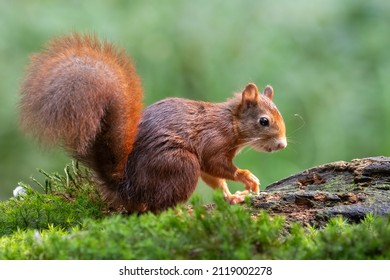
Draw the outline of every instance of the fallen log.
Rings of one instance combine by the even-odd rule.
[[[350,162],[340,161],[326,164],[311,168],[269,185],[260,195],[252,197],[252,211],[264,209],[269,213],[282,215],[286,217],[287,222],[299,222],[305,225],[321,226],[334,216],[340,215],[352,222],[359,222],[369,213],[384,216],[390,214],[390,158],[386,157],[370,157],[372,158],[355,159]]]

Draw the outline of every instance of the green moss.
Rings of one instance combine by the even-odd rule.
[[[64,176],[56,173],[50,175],[42,171],[47,177],[43,185],[37,182],[45,192],[43,193],[33,190],[29,185],[20,183],[26,190],[26,194],[0,203],[0,236],[11,234],[18,230],[36,229],[39,230],[47,229],[51,225],[65,229],[81,223],[87,217],[97,219],[102,217],[102,210],[104,206],[94,188],[88,171],[79,167],[75,162],[65,168]]]
[[[51,185],[51,190],[46,194],[38,193],[29,189],[24,199],[12,199],[0,204],[1,216],[0,259],[386,259],[390,258],[390,217],[382,218],[369,215],[361,224],[350,224],[341,218],[333,218],[322,230],[296,224],[288,227],[281,216],[271,217],[264,211],[255,216],[248,211],[249,204],[232,206],[225,202],[221,193],[217,191],[214,196],[215,206],[211,209],[206,208],[197,196],[191,200],[192,207],[188,208],[182,205],[159,214],[129,215],[118,214],[106,215],[102,204],[91,187],[89,180],[76,181],[82,184],[77,188],[71,184],[61,187],[68,175],[49,175],[46,184]],[[81,178],[77,168],[70,175]]]

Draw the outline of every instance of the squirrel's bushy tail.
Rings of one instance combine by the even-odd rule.
[[[106,42],[99,42],[95,36],[73,34],[69,36],[51,41],[41,53],[32,56],[21,90],[20,113],[21,128],[25,131],[33,135],[44,145],[62,144],[69,154],[92,168],[107,187],[113,190],[123,177],[126,162],[136,136],[138,124],[141,116],[142,102],[142,89],[140,80],[131,62],[123,51]]]

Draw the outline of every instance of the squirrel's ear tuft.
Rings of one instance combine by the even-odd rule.
[[[274,95],[274,91],[272,87],[273,86],[267,85],[263,92],[263,94],[269,98],[271,100],[272,100]]]
[[[252,105],[256,105],[258,101],[259,96],[258,95],[258,89],[256,85],[252,83],[249,83],[243,91],[242,94],[242,104],[246,106],[246,107],[250,107]]]

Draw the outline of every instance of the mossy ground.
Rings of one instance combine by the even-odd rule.
[[[390,259],[390,218],[369,215],[360,224],[351,224],[341,218],[334,218],[321,230],[296,224],[287,226],[282,216],[270,216],[265,211],[255,216],[248,211],[249,204],[232,206],[226,203],[220,193],[216,192],[214,196],[215,207],[211,210],[204,206],[201,200],[195,197],[191,200],[192,208],[182,205],[159,214],[129,215],[109,212],[94,189],[87,171],[73,164],[65,168],[65,175],[47,174],[47,181],[41,185],[45,193],[36,192],[26,185],[27,191],[26,195],[0,203],[0,259]]]

